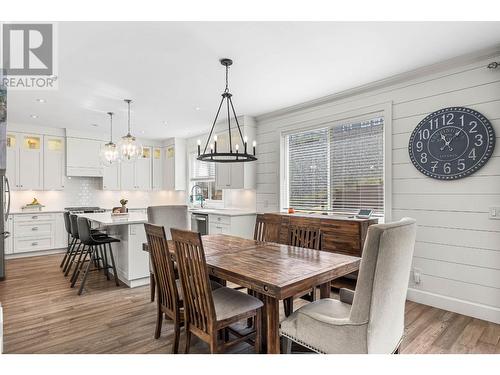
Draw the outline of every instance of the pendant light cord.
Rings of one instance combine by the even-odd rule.
[[[128,132],[130,135],[130,105],[131,101],[129,99],[128,104]]]
[[[130,99],[124,99],[125,103],[126,101],[128,105],[128,135],[130,135],[130,103],[133,101]]]
[[[108,112],[108,114],[110,117],[110,143],[113,143],[113,112]]]

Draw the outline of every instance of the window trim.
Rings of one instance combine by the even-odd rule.
[[[313,130],[341,124],[347,122],[351,122],[367,120],[379,116],[384,117],[383,143],[383,153],[384,157],[383,166],[384,190],[384,216],[380,222],[390,222],[392,215],[392,114],[392,102],[386,102],[375,105],[322,117],[318,118],[310,118],[290,125],[282,128],[280,135],[280,164],[279,177],[280,185],[279,206],[281,211],[285,210],[289,201],[287,185],[288,183],[288,151],[286,145],[286,136],[301,131]]]

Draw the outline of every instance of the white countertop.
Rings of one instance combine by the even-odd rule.
[[[239,209],[223,208],[189,208],[188,211],[191,212],[207,214],[211,214],[227,216],[240,216],[255,215],[257,211],[243,210]]]
[[[32,215],[46,214],[55,213],[61,213],[65,211],[63,210],[51,210],[33,211],[28,211],[16,210],[10,212],[9,215],[17,215],[21,214]]]
[[[91,221],[98,223],[105,226],[110,226],[125,225],[138,224],[147,223],[147,215],[139,212],[129,212],[127,216],[112,216],[110,212],[105,212],[103,213],[93,213],[79,214],[78,216],[86,218]]]

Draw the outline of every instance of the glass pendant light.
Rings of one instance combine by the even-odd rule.
[[[128,105],[128,131],[127,135],[123,136],[118,146],[119,154],[122,161],[127,162],[134,162],[142,156],[143,152],[143,148],[142,146],[130,132],[130,103],[133,101],[129,99],[123,99]]]
[[[117,164],[120,160],[119,154],[117,146],[113,141],[113,112],[108,112],[110,119],[110,141],[104,145],[101,149],[100,154],[101,161],[104,166],[111,166]]]

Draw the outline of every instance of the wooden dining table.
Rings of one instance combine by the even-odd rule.
[[[329,298],[331,281],[358,270],[361,258],[336,253],[291,246],[276,243],[256,241],[228,235],[217,234],[203,236],[202,240],[209,274],[214,277],[231,282],[255,291],[257,296],[264,302],[263,311],[264,346],[268,353],[280,353],[279,326],[279,301],[291,297],[315,287],[320,286],[320,298]],[[172,241],[168,241],[170,251],[174,252],[174,245]],[[144,244],[144,250],[148,250],[147,244]]]

